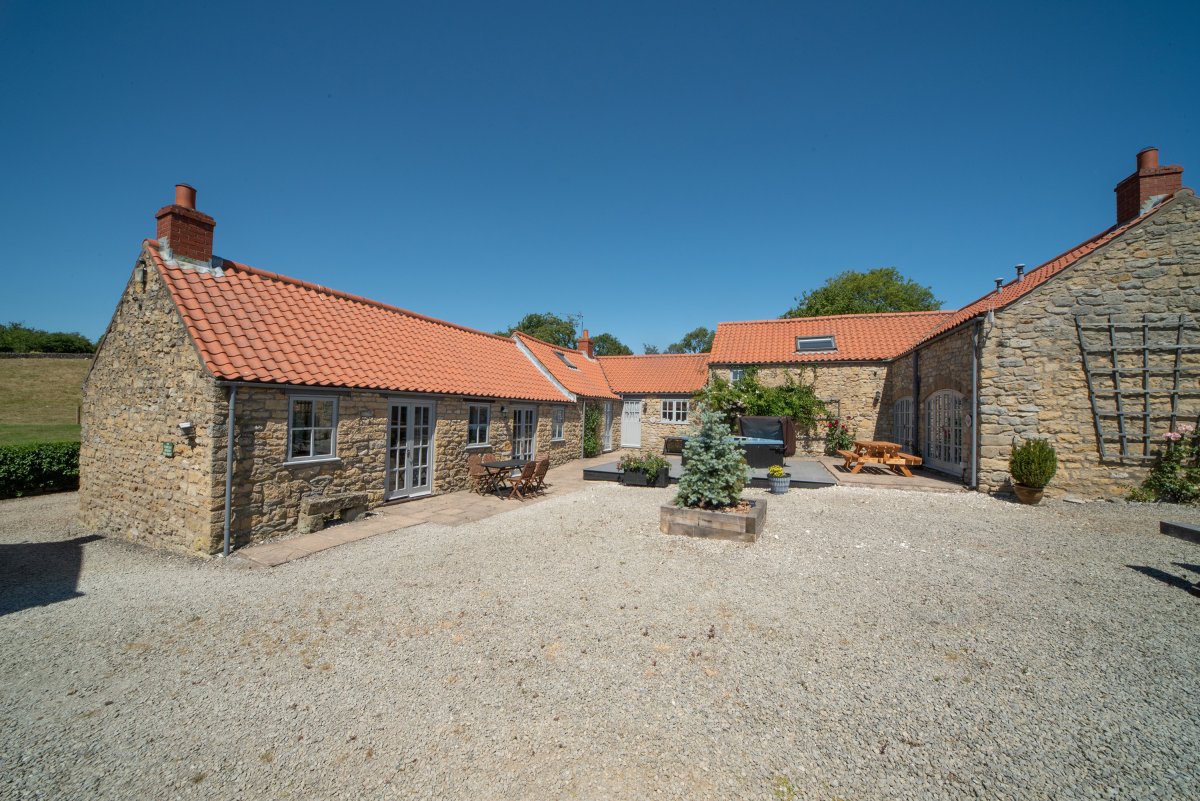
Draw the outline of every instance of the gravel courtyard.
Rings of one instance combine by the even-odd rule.
[[[578,492],[456,528],[424,525],[368,539],[270,570],[162,555],[110,539],[73,542],[74,494],[0,502],[0,798],[188,798],[769,799],[1173,799],[1193,797],[1200,778],[1200,601],[1182,588],[1200,577],[1200,547],[1156,533],[1160,518],[1200,524],[1200,509],[1051,502],[1035,509],[977,495],[835,488],[770,497],[766,537],[751,547],[659,535],[657,509],[673,492],[594,484]]]

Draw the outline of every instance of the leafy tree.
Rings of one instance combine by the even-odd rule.
[[[661,353],[661,352],[658,346],[646,343],[643,343],[643,353],[647,355],[656,355]]]
[[[698,433],[690,437],[684,448],[685,464],[683,474],[678,483],[678,493],[675,499],[676,505],[684,507],[715,508],[729,507],[737,503],[747,478],[746,463],[741,449],[730,438],[731,428],[720,413],[707,410],[701,413],[701,425]]]
[[[702,408],[720,414],[729,426],[734,426],[738,416],[791,416],[799,430],[809,432],[828,414],[826,407],[817,396],[811,384],[805,382],[803,373],[798,380],[789,373],[782,385],[773,387],[763,385],[758,379],[756,367],[747,367],[742,378],[735,382],[731,382],[718,375],[713,377],[707,385],[692,397]]]
[[[525,315],[518,323],[506,330],[495,332],[502,336],[510,336],[515,330],[558,346],[568,348],[574,348],[578,345],[575,330],[582,315],[568,315],[564,317],[550,312],[544,313],[532,313]]]
[[[666,353],[704,353],[711,352],[715,333],[705,327],[698,327],[684,335],[681,340],[668,346]]]
[[[0,324],[0,352],[27,353],[92,353],[95,349],[94,343],[79,333],[49,332],[14,322],[7,325]]]
[[[783,314],[782,318],[793,318],[835,315],[938,310],[942,302],[937,300],[930,289],[902,276],[894,267],[872,269],[866,272],[846,271],[826,281],[824,285],[797,298],[797,305]]]
[[[628,355],[632,355],[633,351],[614,336],[608,333],[601,333],[592,338],[593,352],[598,356]]]

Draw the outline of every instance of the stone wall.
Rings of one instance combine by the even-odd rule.
[[[981,459],[980,488],[991,492],[1009,488],[1008,463],[1013,438],[1047,437],[1058,451],[1059,470],[1048,490],[1049,496],[1113,497],[1142,482],[1148,467],[1145,461],[1111,455],[1120,443],[1108,442],[1110,458],[1102,460],[1075,325],[1076,315],[1090,322],[1112,320],[1136,325],[1118,331],[1119,343],[1133,347],[1121,356],[1120,368],[1140,370],[1143,314],[1154,320],[1177,320],[1182,313],[1192,321],[1184,336],[1184,344],[1200,345],[1196,319],[1200,314],[1200,204],[1191,194],[1179,196],[1152,216],[997,314],[982,348],[980,401]],[[1155,450],[1169,424],[1169,395],[1156,395],[1150,427]],[[1179,419],[1193,421],[1200,412],[1200,397],[1180,397]],[[1175,351],[1160,351],[1151,357],[1151,369],[1172,370]],[[1184,353],[1184,368],[1199,369],[1200,354]],[[1163,345],[1174,346],[1175,333],[1151,332]],[[1129,389],[1141,389],[1139,373],[1124,374]],[[1095,348],[1107,348],[1107,332],[1093,332]],[[1137,450],[1141,452],[1141,424],[1131,420]],[[1112,366],[1105,353],[1092,353],[1093,364]],[[1152,377],[1152,387],[1165,387],[1170,375]],[[1124,401],[1141,409],[1142,396],[1125,396]],[[1186,387],[1194,391],[1200,386],[1194,372]],[[1098,388],[1112,389],[1111,378]],[[1116,430],[1111,417],[1107,427]]]
[[[137,264],[145,271],[144,287],[136,269],[122,295],[84,386],[82,394],[79,515],[82,528],[160,548],[190,552],[212,553],[220,547],[224,506],[213,488],[223,485],[223,471],[214,475],[215,453],[224,454],[224,420],[217,408],[223,392],[206,372],[162,281],[152,262],[144,254]],[[177,424],[192,421],[196,431],[195,439],[184,438]],[[164,455],[163,442],[172,443],[173,457]]]
[[[689,395],[671,395],[667,396],[642,396],[637,398],[643,405],[640,422],[641,442],[640,449],[647,450],[657,453],[662,453],[665,437],[685,436],[691,427],[699,425],[698,412],[693,402],[689,409],[689,418],[687,423],[670,422],[662,420],[662,400],[667,399],[690,399]],[[619,402],[614,408],[621,409],[623,404]],[[619,446],[619,439],[614,444]]]
[[[795,380],[811,383],[817,397],[826,403],[831,415],[840,419],[854,438],[875,437],[879,405],[876,401],[876,393],[882,393],[889,367],[883,362],[872,363],[825,363],[791,366],[778,365],[758,367],[758,379],[764,386],[780,386],[790,374]],[[812,432],[797,432],[797,455],[818,455],[824,452],[824,430],[820,426]],[[712,373],[730,381],[730,367],[714,367]]]
[[[926,427],[925,404],[931,396],[940,391],[951,390],[962,395],[962,465],[954,476],[969,484],[974,445],[971,434],[974,403],[971,382],[971,325],[966,325],[919,348],[917,361],[918,369],[919,397],[915,398],[913,406],[914,428],[914,450],[919,455],[925,455],[927,434]],[[912,354],[897,359],[895,374],[898,384],[885,390],[879,421],[880,437],[894,441],[892,405],[896,399],[912,395]]]

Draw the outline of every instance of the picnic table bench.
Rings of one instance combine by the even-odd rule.
[[[923,461],[921,457],[901,452],[899,444],[883,441],[866,440],[854,442],[854,450],[838,450],[837,454],[843,458],[845,468],[852,474],[858,474],[865,465],[880,465],[906,477],[913,477],[909,467],[921,465]]]

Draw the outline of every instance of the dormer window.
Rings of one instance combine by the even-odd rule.
[[[800,353],[837,351],[834,335],[824,335],[826,336],[796,337],[796,352]]]
[[[569,368],[573,370],[578,370],[578,368],[567,358],[566,354],[559,351],[555,351],[555,353],[562,362]]]

